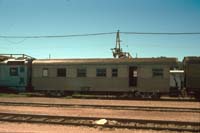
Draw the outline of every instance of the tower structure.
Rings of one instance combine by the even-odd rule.
[[[111,49],[113,54],[113,57],[116,58],[132,58],[129,52],[123,52],[123,51],[120,45],[121,40],[120,39],[120,34],[119,29],[116,34],[116,44],[115,48],[113,48]]]

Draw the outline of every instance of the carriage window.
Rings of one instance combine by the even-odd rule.
[[[117,77],[118,75],[118,69],[112,69],[112,77]]]
[[[21,66],[20,68],[20,72],[23,73],[25,70],[24,66]]]
[[[137,71],[135,71],[137,70],[133,71],[133,77],[137,77],[138,75]]]
[[[11,67],[10,70],[10,76],[18,76],[18,68],[16,67]]]
[[[152,69],[153,78],[154,77],[163,77],[163,69]]]
[[[43,68],[42,75],[44,77],[48,77],[49,73],[48,75],[48,68]]]
[[[86,77],[86,69],[77,69],[77,77]]]
[[[66,77],[66,69],[64,68],[58,68],[57,71],[57,77]]]
[[[106,77],[106,69],[102,68],[104,69],[96,69],[96,76],[99,77]]]

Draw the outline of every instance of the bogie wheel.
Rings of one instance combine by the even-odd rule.
[[[141,93],[139,91],[135,91],[134,94],[135,97],[137,98],[141,98]]]

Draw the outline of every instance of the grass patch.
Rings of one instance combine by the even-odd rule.
[[[85,94],[75,93],[71,96],[74,97],[93,97],[97,95],[91,95]]]
[[[44,97],[44,95],[40,93],[35,93],[25,92],[22,92],[18,93],[0,93],[0,97]]]
[[[72,96],[65,96],[67,97],[63,97],[66,99],[72,99]]]
[[[105,95],[101,94],[103,95],[90,94],[86,94],[74,93],[72,96],[72,98],[79,98],[92,99],[97,99],[101,98],[99,99],[104,98],[116,98],[116,96],[114,95]]]
[[[23,93],[0,93],[0,97],[27,97],[27,94]]]

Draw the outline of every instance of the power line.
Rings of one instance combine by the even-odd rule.
[[[105,35],[112,34],[116,34],[116,32],[107,32],[105,33],[99,33],[85,34],[80,34],[66,35],[54,35],[40,36],[4,36],[0,35],[0,38],[60,38],[71,37],[75,37],[88,36],[92,36]]]
[[[25,39],[32,38],[59,38],[74,37],[79,37],[90,36],[94,36],[105,35],[116,34],[116,32],[106,32],[104,33],[100,33],[84,34],[80,34],[64,35],[52,35],[38,36],[40,35],[36,36],[8,36],[0,35],[0,38],[6,38],[10,39],[8,38],[12,39],[21,38]],[[143,35],[200,35],[200,32],[120,32],[121,34],[125,34],[129,35],[127,34]]]
[[[121,32],[119,33],[126,34],[131,34],[146,35],[200,35],[200,32]]]
[[[22,40],[15,42],[17,41],[12,41],[7,38],[3,38],[6,39],[4,40],[12,44],[19,44],[24,42],[27,38],[21,38]]]

